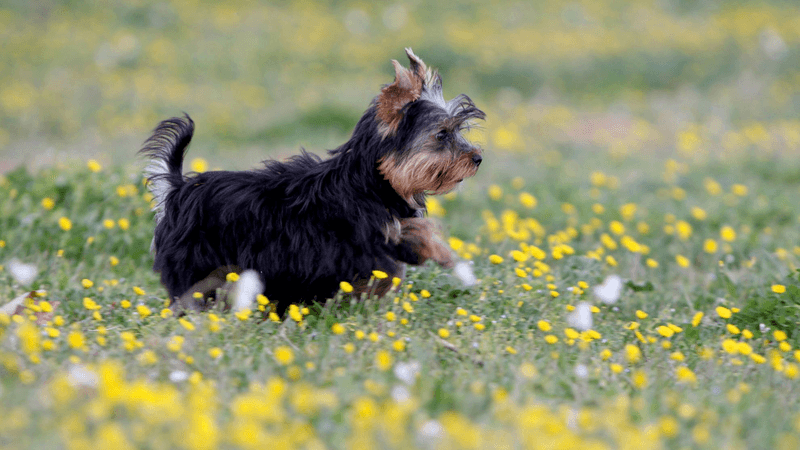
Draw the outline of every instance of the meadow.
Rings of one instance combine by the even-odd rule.
[[[0,314],[0,449],[424,448],[671,449],[698,448],[800,448],[800,163],[800,7],[789,1],[690,2],[559,1],[381,5],[358,2],[139,2],[9,2],[0,6],[0,304],[23,297],[20,306]],[[184,169],[194,171],[252,167],[265,158],[283,158],[303,146],[318,154],[343,142],[381,85],[392,81],[391,59],[402,60],[406,46],[442,73],[446,98],[465,92],[487,113],[487,121],[468,134],[486,150],[480,171],[457,191],[428,199],[428,215],[444,223],[451,249],[471,264],[479,282],[467,288],[454,274],[431,264],[411,269],[394,294],[352,302],[338,296],[324,304],[291,308],[286,317],[276,317],[267,298],[239,314],[220,310],[174,317],[152,266],[153,200],[143,183],[137,148],[159,120],[188,111],[198,126]]]

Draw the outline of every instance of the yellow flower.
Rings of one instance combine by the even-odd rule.
[[[118,258],[114,256],[110,256],[109,258],[109,262],[111,266],[115,266],[119,264],[119,260]]]
[[[705,252],[711,254],[716,253],[718,249],[718,245],[716,241],[713,239],[708,238],[704,241],[704,245],[703,248]]]
[[[450,336],[450,332],[446,329],[445,328],[441,328],[438,330],[438,334],[441,338],[445,339],[449,337]]]
[[[395,351],[400,352],[404,351],[406,347],[405,341],[401,339],[399,339],[394,342],[392,346]]]
[[[696,383],[696,376],[692,370],[685,366],[681,366],[676,369],[676,377],[679,382],[692,383]]]
[[[291,348],[287,346],[278,346],[274,352],[274,356],[278,362],[282,365],[286,365],[291,364],[294,360],[294,354]]]
[[[252,314],[252,310],[248,308],[244,308],[234,314],[237,319],[241,321],[246,321]]]
[[[239,280],[239,274],[234,272],[231,272],[226,274],[226,281],[230,283],[234,283]]]
[[[639,319],[644,319],[648,317],[648,314],[643,311],[639,310],[638,309],[635,313],[636,317]]]
[[[192,159],[190,163],[190,167],[193,172],[202,173],[208,170],[208,164],[206,160],[199,157],[197,157]]]
[[[94,285],[92,281],[88,279],[82,279],[81,284],[83,287],[87,289],[93,287],[93,285]]]
[[[625,347],[626,360],[627,359],[629,363],[634,364],[640,361],[642,357],[641,351],[637,345],[627,344]]]
[[[116,223],[112,220],[110,219],[106,219],[103,221],[103,225],[106,229],[110,229],[114,228],[115,224]]]
[[[721,228],[720,235],[723,241],[730,242],[734,241],[736,238],[736,233],[734,229],[729,226],[725,226]]]
[[[134,285],[133,290],[137,295],[145,295],[146,293],[144,290],[137,286],[135,286]]]
[[[58,224],[61,229],[65,231],[69,231],[72,227],[72,223],[69,219],[65,217],[61,217],[58,221]]]
[[[519,200],[522,205],[527,208],[530,209],[534,208],[537,204],[537,200],[535,196],[526,192],[522,192],[519,196]]]
[[[655,260],[651,258],[648,258],[646,261],[646,265],[651,268],[657,268],[659,265],[659,263]]]
[[[740,333],[740,329],[734,325],[732,324],[727,324],[726,327],[728,332],[735,335]]]
[[[502,197],[503,193],[502,189],[497,185],[492,184],[494,185],[489,186],[488,190],[488,194],[491,199],[494,200],[498,200]]]
[[[674,335],[674,331],[670,328],[662,325],[656,328],[656,331],[663,336],[668,338],[673,336]]]
[[[55,201],[51,198],[47,197],[41,200],[41,206],[47,210],[52,210],[55,205]]]
[[[731,318],[732,314],[731,310],[727,308],[722,306],[719,306],[715,309],[720,318],[726,319]]]
[[[355,335],[356,339],[361,340],[363,340],[365,336],[365,333],[361,330],[357,330],[355,333]]]
[[[420,296],[423,298],[427,298],[431,297],[431,293],[428,291],[424,289],[422,291],[421,289]]]
[[[501,264],[504,260],[501,256],[494,254],[493,254],[489,257],[489,261],[493,264]]]
[[[139,317],[145,318],[151,315],[151,311],[147,306],[143,305],[139,305],[136,307],[137,313],[141,316]]]
[[[349,282],[343,281],[341,282],[340,283],[340,288],[343,292],[347,293],[351,293],[354,289],[352,285]]]
[[[337,335],[341,335],[341,334],[345,333],[346,330],[344,326],[338,323],[335,323],[331,328],[332,332]]]
[[[83,300],[83,305],[87,310],[94,311],[101,309],[101,306],[99,305],[90,298],[86,296]]]
[[[695,327],[697,327],[700,323],[705,313],[701,312],[696,312],[698,313],[695,313],[692,319],[691,324]]]
[[[375,278],[380,279],[384,279],[388,277],[388,275],[386,272],[379,270],[373,270],[372,273]]]
[[[544,320],[541,320],[537,322],[537,327],[541,330],[545,332],[551,331],[552,327],[550,323]]]
[[[505,349],[506,352],[510,354],[517,354],[517,350],[510,346],[506,346]]]
[[[131,306],[131,302],[128,300],[123,300],[120,302],[120,306],[124,309],[130,308]]]
[[[91,159],[87,162],[87,166],[90,171],[96,173],[102,170],[102,166],[99,163],[99,162],[93,159]]]
[[[77,349],[81,349],[85,348],[85,339],[83,335],[80,331],[71,331],[67,337],[68,345],[72,348]]]
[[[344,351],[349,354],[355,352],[356,348],[354,344],[349,342],[343,346]]]
[[[550,335],[546,335],[544,339],[549,344],[554,344],[558,342],[558,337],[557,337],[554,335],[548,334]]]
[[[783,341],[787,339],[787,334],[783,331],[779,330],[775,330],[773,333],[775,340],[779,342]]]
[[[689,267],[690,263],[689,259],[682,255],[678,254],[677,256],[676,254],[676,261],[679,266],[684,267],[684,268]]]
[[[387,350],[381,350],[377,352],[375,361],[377,366],[379,370],[383,371],[387,371],[391,367],[392,363],[392,356]]]
[[[786,291],[786,287],[784,285],[778,284],[773,284],[771,287],[772,292],[780,294],[784,293]]]
[[[394,312],[390,311],[385,314],[386,321],[392,322],[396,320],[396,316]]]
[[[622,365],[616,363],[612,363],[609,367],[613,373],[617,374],[621,373],[624,369]]]
[[[120,229],[125,230],[129,229],[130,225],[130,221],[126,218],[122,218],[118,220],[117,223],[120,228]]]
[[[648,380],[647,374],[642,370],[635,370],[631,375],[631,379],[633,383],[636,388],[641,389],[647,386]]]

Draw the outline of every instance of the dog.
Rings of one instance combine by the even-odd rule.
[[[151,249],[155,256],[154,266],[176,309],[205,310],[217,289],[225,283],[227,273],[253,269],[260,275],[264,293],[282,314],[290,303],[308,304],[333,297],[344,280],[354,286],[354,294],[369,293],[384,296],[405,273],[405,264],[420,265],[431,259],[444,268],[453,268],[457,259],[442,238],[436,223],[424,217],[426,195],[449,193],[465,179],[475,175],[482,161],[482,149],[468,141],[461,133],[486,116],[468,96],[462,94],[447,102],[443,97],[441,76],[407,48],[408,69],[393,59],[395,82],[384,86],[357,123],[350,139],[323,159],[305,151],[284,161],[267,160],[263,167],[248,171],[216,171],[183,175],[182,163],[195,126],[188,114],[161,122],[139,152],[150,160],[144,174],[153,198],[156,224]],[[383,280],[371,279],[375,270],[388,274]]]

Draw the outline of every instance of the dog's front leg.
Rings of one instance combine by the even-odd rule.
[[[456,257],[443,238],[440,227],[432,220],[424,218],[407,218],[400,221],[400,238],[397,246],[398,260],[414,265],[420,265],[430,259],[445,268],[451,268],[455,265]]]

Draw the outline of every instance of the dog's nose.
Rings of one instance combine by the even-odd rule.
[[[477,154],[472,157],[472,161],[478,166],[480,165],[482,161],[482,157],[479,155]]]

